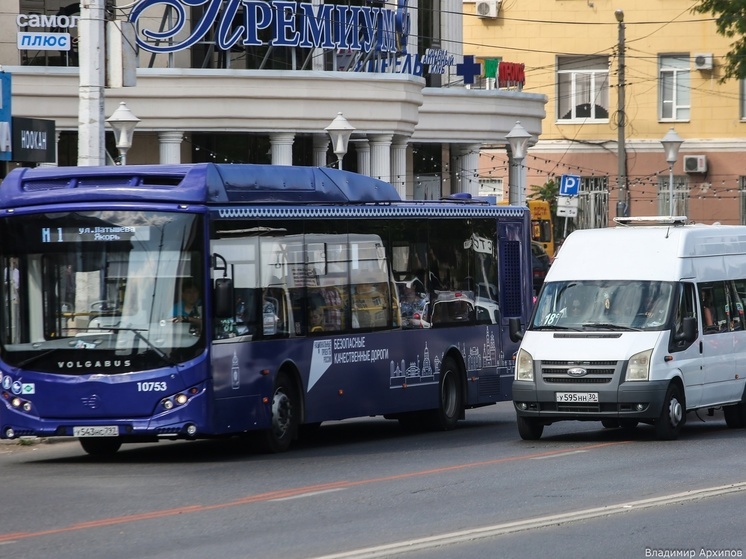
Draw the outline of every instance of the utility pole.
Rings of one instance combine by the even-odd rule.
[[[105,121],[104,103],[105,99],[105,34],[104,28],[105,17],[105,0],[88,0],[80,3],[79,38],[79,95],[78,140],[78,166],[105,165],[104,125]]]
[[[619,192],[616,213],[617,217],[625,217],[629,215],[629,189],[627,183],[627,163],[625,139],[626,116],[625,109],[625,36],[624,11],[618,8],[615,12],[615,17],[618,23],[618,103],[617,116],[618,138],[618,180]]]

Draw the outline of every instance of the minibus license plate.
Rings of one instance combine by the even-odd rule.
[[[564,403],[598,403],[598,393],[576,392],[556,392],[556,401]]]
[[[117,426],[80,426],[76,427],[73,427],[73,436],[78,437],[115,437],[119,435],[118,428]]]

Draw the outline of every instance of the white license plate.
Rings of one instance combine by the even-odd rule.
[[[78,426],[73,428],[73,436],[78,437],[115,437],[119,435],[118,426]]]
[[[556,401],[564,403],[598,403],[598,393],[576,392],[556,392]]]

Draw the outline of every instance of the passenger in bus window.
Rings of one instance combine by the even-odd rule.
[[[310,332],[314,333],[323,331],[324,314],[322,308],[317,306],[318,307],[311,307],[309,314],[309,328]]]

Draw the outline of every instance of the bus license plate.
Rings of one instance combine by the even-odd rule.
[[[76,427],[73,427],[73,436],[78,437],[115,437],[119,435],[118,428],[117,426],[80,426]]]
[[[598,393],[576,392],[556,392],[556,401],[564,403],[598,403]]]

